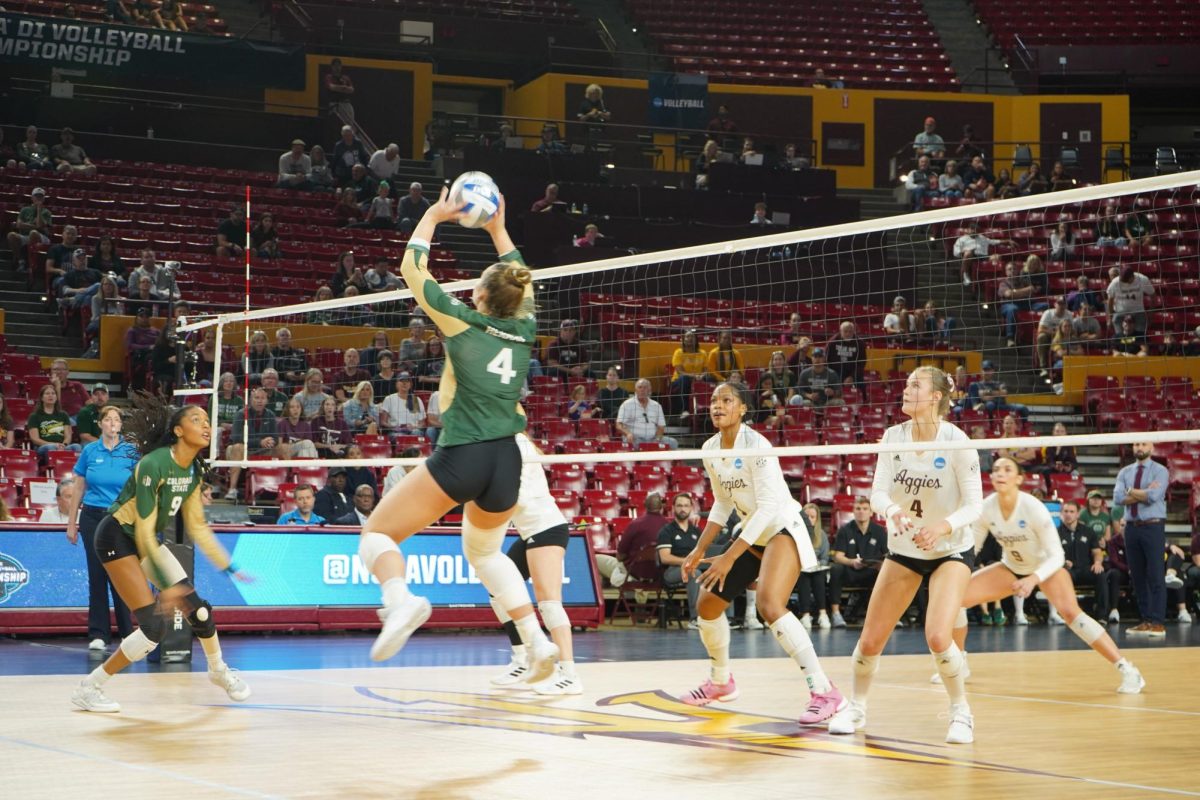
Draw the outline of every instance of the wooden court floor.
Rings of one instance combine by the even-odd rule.
[[[847,738],[798,729],[793,722],[806,697],[790,659],[748,658],[733,665],[742,697],[730,704],[698,711],[670,699],[673,692],[694,686],[707,670],[702,660],[583,663],[584,695],[551,699],[488,688],[496,667],[330,669],[244,672],[255,693],[246,704],[233,704],[199,672],[118,675],[105,688],[124,708],[114,716],[76,712],[68,699],[78,675],[0,676],[0,796],[23,800],[96,797],[139,798],[551,798],[929,798],[1121,798],[1200,797],[1195,751],[1200,732],[1200,694],[1195,691],[1198,662],[1191,647],[1136,650],[1148,687],[1141,696],[1117,695],[1117,672],[1090,652],[978,653],[971,656],[970,697],[976,720],[975,745],[945,746],[945,692],[927,682],[933,668],[928,655],[885,656],[873,689],[867,733]],[[824,659],[834,681],[849,685],[849,658]]]

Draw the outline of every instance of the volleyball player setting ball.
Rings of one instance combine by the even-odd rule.
[[[497,194],[496,212],[482,225],[491,236],[500,260],[485,270],[473,292],[474,311],[441,289],[428,271],[429,249],[439,223],[461,220],[466,204],[451,204],[444,187],[437,203],[430,207],[416,226],[406,248],[400,272],[420,306],[445,336],[447,361],[440,385],[443,428],[434,455],[411,471],[381,501],[369,517],[360,538],[359,557],[381,584],[383,628],[371,649],[371,658],[379,662],[393,656],[432,613],[429,601],[408,591],[404,559],[397,545],[438,520],[457,505],[465,505],[462,532],[464,553],[487,590],[511,616],[529,652],[530,683],[543,681],[554,673],[559,651],[542,632],[522,578],[515,564],[500,551],[518,496],[523,459],[514,437],[526,427],[519,401],[536,335],[531,274],[506,232],[503,199]]]
[[[188,405],[174,412],[160,429],[147,431],[142,441],[157,441],[139,462],[107,514],[96,527],[95,551],[122,600],[132,609],[139,626],[104,663],[87,676],[75,689],[71,701],[86,712],[120,712],[120,705],[106,696],[102,687],[116,673],[149,655],[164,637],[167,616],[180,610],[203,647],[207,659],[209,680],[222,688],[235,702],[249,698],[251,689],[223,660],[211,605],[197,594],[175,556],[158,539],[165,531],[173,534],[176,515],[181,513],[186,532],[212,563],[236,579],[248,582],[249,576],[239,572],[205,520],[200,491],[204,469],[198,453],[210,446],[211,430],[206,410]],[[147,583],[148,578],[160,591],[157,602]]]
[[[990,532],[1003,549],[1001,561],[983,568],[971,577],[963,601],[964,609],[1011,596],[1026,598],[1039,587],[1060,614],[1072,632],[1116,667],[1121,677],[1117,692],[1124,694],[1138,694],[1145,685],[1144,679],[1136,667],[1123,656],[1113,640],[1100,624],[1080,609],[1071,577],[1064,567],[1065,557],[1058,531],[1048,510],[1040,500],[1020,490],[1023,478],[1022,468],[1013,460],[1006,457],[994,461],[991,474],[995,493],[984,499],[981,517],[974,524],[974,538],[977,551]],[[954,636],[957,646],[964,651],[968,631],[966,613],[965,609],[958,616]]]
[[[550,679],[530,686],[536,693],[544,695],[576,695],[582,693],[582,684],[575,670],[571,624],[562,604],[562,591],[565,555],[569,540],[569,523],[553,499],[541,464],[531,461],[541,452],[522,432],[515,437],[524,461],[517,504],[511,523],[521,537],[507,550],[507,556],[517,567],[523,579],[532,577],[538,608],[545,626],[560,651],[560,660],[555,674]],[[491,679],[492,685],[503,687],[528,686],[528,654],[519,633],[507,612],[492,597],[492,606],[510,639],[512,658],[507,670]]]
[[[730,458],[715,456],[703,459],[715,499],[704,530],[695,548],[681,565],[684,581],[704,563],[709,567],[699,578],[701,589],[697,605],[700,637],[711,661],[709,680],[679,698],[689,705],[704,706],[716,701],[729,702],[739,695],[729,666],[730,627],[725,612],[729,604],[757,579],[757,607],[778,642],[803,671],[810,694],[810,703],[798,719],[801,725],[822,724],[847,705],[845,699],[824,674],[807,631],[786,605],[804,567],[816,566],[817,560],[811,541],[811,530],[799,503],[792,497],[776,457]],[[713,391],[709,415],[718,433],[704,443],[704,451],[736,448],[771,449],[769,440],[742,422],[749,406],[740,389],[724,382]],[[705,559],[705,551],[725,525],[735,507],[743,523],[739,535],[724,554]]]
[[[939,368],[924,366],[911,372],[903,392],[902,412],[911,419],[884,432],[883,443],[927,444],[928,448],[878,455],[871,498],[872,509],[887,520],[889,550],[871,595],[864,625],[852,657],[853,681],[849,706],[830,720],[829,731],[835,734],[852,734],[866,725],[867,696],[881,653],[898,621],[913,599],[924,578],[929,577],[929,598],[925,623],[926,640],[950,700],[950,724],[945,741],[954,745],[973,742],[973,719],[965,696],[963,654],[951,636],[971,574],[974,558],[973,524],[980,516],[983,504],[981,477],[977,450],[939,450],[939,443],[969,439],[959,428],[943,420],[949,409],[953,383]]]

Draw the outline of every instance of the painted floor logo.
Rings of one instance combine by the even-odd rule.
[[[578,739],[602,736],[795,758],[820,754],[879,759],[918,765],[954,767],[1005,773],[1042,774],[1035,771],[935,754],[931,746],[919,742],[871,737],[865,741],[828,735],[823,729],[798,730],[794,719],[745,712],[689,706],[661,691],[647,690],[601,698],[596,705],[603,708],[627,707],[635,713],[552,707],[487,695],[452,692],[358,686],[356,692],[377,704],[351,707],[260,705],[252,708],[412,721],[531,733]]]
[[[5,603],[17,591],[29,583],[30,575],[29,570],[25,569],[22,564],[13,557],[0,552],[0,604]]]

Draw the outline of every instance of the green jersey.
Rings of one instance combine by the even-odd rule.
[[[1092,514],[1085,505],[1079,515],[1079,522],[1083,525],[1091,530],[1098,540],[1104,537],[1106,528],[1111,524],[1112,516],[1107,512],[1103,510],[1097,514]]]
[[[145,520],[154,519],[154,531],[160,534],[173,524],[174,518],[187,498],[200,487],[201,477],[194,464],[188,467],[180,467],[172,456],[170,448],[162,447],[142,457],[108,512],[117,520],[128,535],[135,536],[135,526],[139,518]]]
[[[536,341],[536,321],[532,315],[506,319],[487,316],[469,308],[456,298],[445,293],[433,279],[426,279],[416,287],[409,281],[420,304],[446,336],[446,362],[439,386],[439,398],[443,428],[438,443],[447,447],[509,437],[526,429],[526,418],[517,410],[528,370],[532,348]],[[421,247],[410,246],[406,251],[406,278],[427,255]],[[503,260],[523,263],[518,251],[501,256]]]

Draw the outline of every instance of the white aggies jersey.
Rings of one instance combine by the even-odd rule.
[[[973,546],[972,524],[980,515],[982,504],[982,487],[977,450],[937,450],[937,442],[968,440],[966,434],[951,423],[942,420],[934,441],[921,443],[925,450],[878,454],[870,504],[874,512],[886,518],[889,535],[888,546],[891,553],[919,559],[932,560],[968,550]],[[946,521],[951,525],[951,534],[940,539],[932,550],[922,550],[915,544],[910,533],[898,531],[891,517],[898,511],[903,511],[917,529]],[[888,429],[882,438],[883,443],[911,443],[911,420]]]
[[[752,458],[705,457],[703,461],[714,495],[714,504],[708,517],[708,522],[724,526],[735,507],[743,523],[739,537],[753,545],[764,546],[781,530],[789,531],[798,551],[802,568],[813,568],[817,563],[811,542],[811,535],[799,503],[793,498],[785,480],[777,457],[760,456]],[[772,445],[766,438],[743,424],[738,431],[735,448],[771,449]],[[721,438],[719,432],[704,443],[702,450],[721,450]]]
[[[1039,581],[1044,581],[1064,566],[1065,557],[1058,531],[1048,510],[1042,502],[1026,492],[1019,492],[1016,505],[1008,520],[1003,517],[998,494],[993,494],[984,500],[982,516],[973,524],[976,549],[980,548],[990,532],[1003,549],[1002,564],[1018,576],[1037,574]]]
[[[535,535],[554,527],[567,524],[567,520],[551,495],[542,464],[529,460],[539,455],[526,434],[518,433],[515,438],[521,453],[523,461],[519,494],[511,523],[522,539],[526,540]]]

